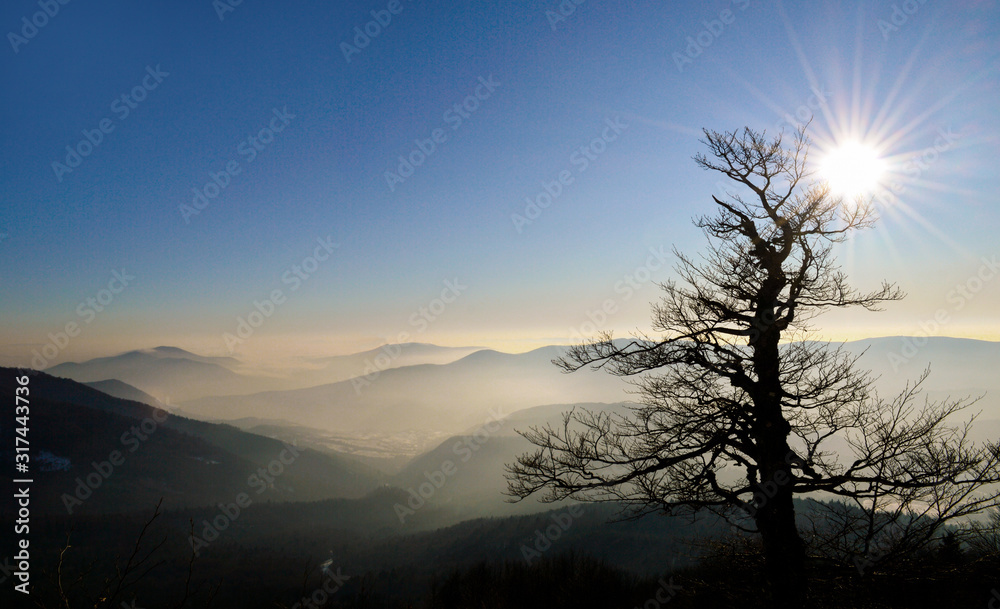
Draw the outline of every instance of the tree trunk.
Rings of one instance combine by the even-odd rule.
[[[773,324],[775,303],[781,282],[770,280],[759,298],[764,305],[758,308],[758,321],[763,329],[757,340],[752,342],[754,369],[758,376],[754,404],[754,434],[757,446],[762,501],[755,514],[757,527],[761,534],[764,549],[765,571],[775,608],[780,609],[804,609],[806,598],[805,549],[797,530],[793,499],[794,479],[791,467],[791,450],[788,444],[788,435],[791,428],[782,411],[779,343],[781,331]],[[772,277],[778,275],[778,270],[771,270]]]
[[[779,484],[775,483],[766,490],[773,490],[774,495],[767,498],[756,512],[756,525],[762,536],[765,564],[765,573],[776,609],[801,609],[805,607],[806,596],[805,551],[795,523],[795,515],[790,484]],[[784,479],[779,470],[771,475],[771,481]],[[787,476],[787,465],[784,470]]]
[[[765,571],[776,609],[803,609],[805,605],[806,578],[804,564],[806,555],[804,545],[798,533],[793,498],[794,480],[791,465],[793,455],[787,441],[789,425],[782,415],[779,401],[765,400],[771,402],[758,417],[757,445],[761,451],[760,488],[761,503],[755,513],[755,521],[762,538],[765,563]]]

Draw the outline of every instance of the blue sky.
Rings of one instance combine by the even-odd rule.
[[[783,117],[812,111],[816,154],[849,136],[868,140],[889,162],[904,189],[882,208],[883,223],[841,247],[840,259],[858,287],[873,287],[884,277],[898,282],[911,296],[882,314],[837,314],[818,319],[820,330],[835,338],[917,333],[943,307],[949,320],[931,333],[999,339],[998,281],[973,279],[996,254],[1000,60],[1000,10],[996,1],[920,2],[767,3],[756,1],[582,3],[561,20],[559,2],[476,3],[401,1],[268,3],[246,0],[220,17],[213,1],[69,3],[44,20],[39,2],[16,0],[1,8],[4,135],[0,213],[1,356],[6,363],[23,363],[71,321],[82,328],[51,362],[169,343],[205,352],[228,353],[224,338],[277,288],[285,298],[234,352],[243,357],[345,352],[374,346],[405,332],[426,343],[487,345],[510,350],[569,340],[608,299],[616,306],[599,327],[624,332],[648,327],[648,306],[672,271],[649,256],[650,247],[697,252],[704,242],[689,218],[709,211],[718,178],[695,167],[701,128],[779,130]],[[529,225],[511,220],[564,171],[573,179]],[[408,178],[389,187],[385,174],[436,133],[441,140]],[[239,171],[197,215],[181,211],[228,164]],[[297,285],[284,279],[328,237],[338,247]],[[425,325],[411,322],[456,278],[466,289]],[[71,173],[52,168],[89,134],[95,140],[103,122],[107,131]],[[85,302],[107,288],[115,270],[136,276],[99,312]],[[347,60],[343,47],[367,28],[374,35]],[[265,143],[250,140],[271,125],[284,127]],[[605,134],[615,136],[588,153],[579,149]],[[45,24],[22,38],[23,18]],[[953,291],[972,280],[973,293],[957,297]]]

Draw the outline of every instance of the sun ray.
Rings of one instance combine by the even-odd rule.
[[[953,239],[924,217],[910,205],[902,202],[897,199],[893,205],[889,208],[889,213],[899,224],[905,230],[906,225],[904,220],[909,219],[917,223],[929,233],[936,237],[943,243],[951,248],[954,252],[963,256],[970,260],[976,260],[977,256],[969,249]],[[922,237],[914,233],[912,238],[916,240]]]
[[[814,167],[818,178],[836,177],[839,194],[855,191],[872,198],[879,211],[888,213],[895,222],[879,231],[890,250],[896,251],[890,230],[902,231],[912,239],[936,241],[963,256],[971,256],[969,250],[929,219],[938,205],[930,205],[926,195],[962,196],[962,189],[931,180],[926,176],[912,176],[905,168],[934,138],[929,125],[942,111],[968,91],[972,85],[991,70],[987,67],[970,74],[961,84],[926,100],[926,91],[934,91],[931,72],[919,70],[927,45],[929,30],[925,30],[898,69],[885,74],[880,63],[870,61],[863,31],[870,15],[860,7],[853,52],[828,66],[834,93],[814,119],[810,133],[819,162]],[[820,86],[817,74],[803,49],[797,29],[779,1],[778,13],[805,80],[816,88]],[[889,78],[884,96],[879,99],[876,84]],[[925,92],[921,98],[904,92],[916,84],[916,90]]]

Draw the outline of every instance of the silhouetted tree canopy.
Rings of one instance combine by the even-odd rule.
[[[826,343],[809,340],[810,320],[827,309],[861,307],[876,312],[883,303],[904,297],[890,282],[870,292],[854,290],[833,257],[833,248],[856,230],[871,227],[877,219],[871,201],[834,196],[825,182],[815,180],[807,162],[810,144],[803,127],[788,141],[746,129],[736,132],[704,131],[707,153],[694,156],[698,167],[725,175],[734,189],[722,198],[714,196],[715,213],[694,219],[709,239],[707,250],[697,258],[676,251],[678,280],[661,284],[664,294],[651,313],[655,336],[641,334],[628,341],[615,341],[609,332],[574,348],[554,363],[571,372],[588,366],[630,379],[640,399],[627,416],[576,410],[565,414],[562,424],[521,432],[537,449],[508,466],[509,492],[516,500],[540,492],[543,500],[619,501],[636,513],[711,510],[761,534],[770,586],[778,607],[801,607],[805,599],[804,566],[807,550],[796,524],[792,496],[820,492],[839,497],[811,530],[812,551],[842,557],[884,558],[926,545],[946,522],[997,505],[999,494],[987,485],[1000,481],[1000,447],[995,443],[975,447],[968,438],[971,421],[956,428],[946,422],[974,400],[921,401],[919,387],[926,373],[892,399],[879,396],[870,373],[855,366],[858,358]]]

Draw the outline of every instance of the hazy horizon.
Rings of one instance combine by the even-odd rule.
[[[285,355],[270,353],[268,357],[247,356],[237,353],[230,353],[224,349],[216,351],[202,348],[197,340],[182,344],[171,344],[163,343],[128,346],[123,349],[62,351],[59,359],[49,360],[43,357],[48,363],[47,368],[66,363],[81,363],[96,359],[110,358],[136,351],[148,351],[163,347],[179,348],[196,355],[210,357],[232,357],[249,371],[266,373],[307,368],[326,358],[356,355],[376,351],[381,347],[402,344],[394,342],[374,342],[352,349],[341,344],[339,349],[324,350],[324,345],[319,345],[311,352],[296,348]],[[407,342],[448,349],[484,349],[512,355],[523,354],[548,347],[568,347],[580,343],[572,341],[550,342],[542,338],[532,341],[515,341],[513,348],[510,341],[492,341],[486,340],[473,344],[444,344],[422,340]],[[819,333],[807,339],[835,344],[859,342],[881,339],[899,339],[900,347],[913,340],[920,341],[926,338],[959,339],[996,343],[1000,340],[971,336],[912,334],[914,335],[892,334],[864,336],[831,337]],[[30,365],[38,347],[33,347],[32,352],[25,356],[7,356],[0,360],[0,366],[6,367],[45,370]],[[615,334],[616,339],[629,339],[633,336]],[[79,353],[78,357],[72,357],[72,353]]]

